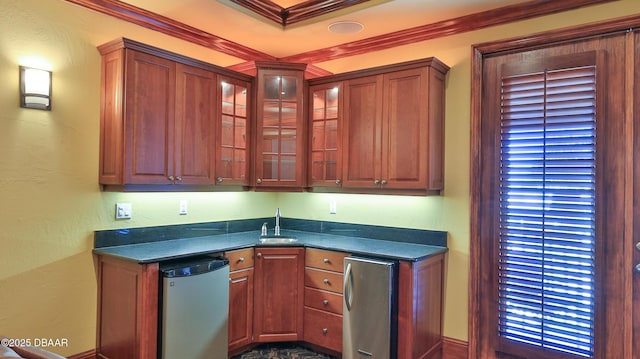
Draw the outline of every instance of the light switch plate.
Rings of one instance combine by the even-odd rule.
[[[188,213],[188,209],[187,200],[180,200],[179,205],[179,214],[181,215],[185,215]]]
[[[132,207],[131,203],[116,203],[116,207],[115,218],[118,219],[131,219],[132,217]]]
[[[335,199],[330,199],[329,204],[329,213],[332,214],[336,214],[337,212],[337,207]]]

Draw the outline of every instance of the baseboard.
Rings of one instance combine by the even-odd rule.
[[[442,359],[468,359],[468,343],[464,341],[456,339],[444,337],[442,343]],[[68,357],[68,359],[96,359],[96,350],[90,350],[85,352],[73,355]]]
[[[456,339],[451,338],[443,337],[443,359],[468,359],[468,342]]]
[[[68,357],[68,359],[96,359],[96,350],[94,349],[83,352]]]

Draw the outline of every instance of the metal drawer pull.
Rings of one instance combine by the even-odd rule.
[[[640,263],[639,263],[637,264],[636,264],[635,268],[636,272],[639,272],[640,274]]]
[[[256,255],[259,259],[260,257],[261,259],[262,255],[261,253],[257,253],[257,255]]]
[[[358,353],[363,355],[373,357],[373,354],[360,349],[357,349]]]
[[[328,329],[327,328],[323,328],[322,331],[325,336],[328,332]]]
[[[327,264],[331,261],[327,258],[324,258],[323,261],[326,265]]]
[[[324,280],[323,278],[323,283],[325,284],[329,284],[329,279],[325,278]]]
[[[245,258],[243,257],[241,257],[237,260],[240,262],[244,262],[245,260]]]
[[[640,249],[640,242],[636,243],[636,247],[639,251]]]
[[[324,301],[323,299],[323,303],[325,306],[329,304],[329,301],[325,299]]]

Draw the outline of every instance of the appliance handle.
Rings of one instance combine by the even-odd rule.
[[[353,299],[352,294],[353,287],[351,267],[351,263],[348,263],[345,271],[344,284],[343,282],[344,299],[347,310],[350,312]]]

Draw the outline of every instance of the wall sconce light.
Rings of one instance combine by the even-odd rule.
[[[25,108],[45,110],[51,110],[51,85],[52,73],[49,71],[20,66],[20,95],[21,107]]]

